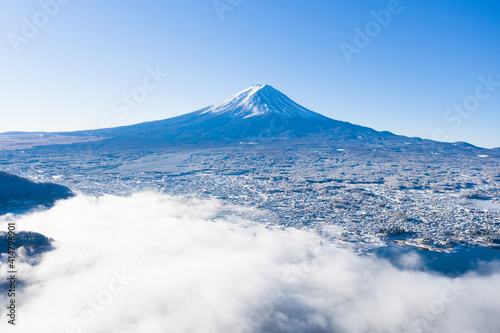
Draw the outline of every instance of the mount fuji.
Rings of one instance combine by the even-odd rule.
[[[148,142],[156,144],[190,144],[194,143],[243,141],[248,142],[254,142],[272,138],[286,139],[304,137],[313,134],[326,134],[339,139],[345,139],[362,137],[393,136],[387,132],[378,132],[372,129],[332,119],[310,110],[296,103],[271,85],[253,85],[225,100],[197,111],[172,118],[133,125],[100,130],[83,131],[68,133],[56,133],[63,135],[91,136],[103,138],[102,142],[117,145],[135,145]]]

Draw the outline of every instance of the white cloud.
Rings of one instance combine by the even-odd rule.
[[[420,263],[416,257],[403,258],[406,269],[399,269],[380,259],[358,256],[335,248],[311,231],[278,228],[254,224],[241,218],[247,211],[249,217],[253,213],[240,208],[222,218],[216,219],[221,209],[230,212],[232,208],[218,202],[177,198],[151,193],[140,193],[127,198],[107,196],[98,199],[82,196],[58,203],[53,209],[17,218],[18,230],[32,230],[56,239],[56,249],[45,254],[38,266],[23,265],[18,275],[28,283],[18,300],[18,324],[14,329],[6,323],[5,306],[1,307],[1,332],[99,332],[201,332],[496,332],[500,324],[500,274],[497,266],[487,275],[468,275],[455,279],[414,270]],[[6,304],[6,295],[0,295],[0,304]],[[0,222],[0,228],[4,229],[6,222]]]

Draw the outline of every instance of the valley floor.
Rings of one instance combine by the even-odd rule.
[[[0,151],[0,170],[38,180],[56,182],[69,187],[73,190],[92,195],[115,194],[124,195],[143,190],[153,190],[175,195],[206,198],[214,197],[224,201],[266,211],[266,215],[257,217],[264,222],[287,226],[315,228],[321,231],[335,226],[338,232],[329,236],[338,243],[361,252],[384,245],[388,239],[395,239],[402,243],[424,249],[446,251],[469,246],[496,247],[500,242],[500,157],[499,153],[486,155],[484,149],[425,143],[416,146],[414,141],[405,144],[383,143],[359,145],[354,142],[316,143],[304,139],[260,145],[243,144],[225,147],[185,148],[146,151],[136,150],[99,150],[90,145],[75,145],[64,148],[44,147],[22,151]]]

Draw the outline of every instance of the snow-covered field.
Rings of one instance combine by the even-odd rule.
[[[217,198],[230,203],[257,208],[268,212],[262,221],[281,225],[321,229],[326,225],[334,225],[344,230],[338,237],[340,241],[357,244],[359,250],[382,245],[387,238],[406,238],[411,240],[410,244],[442,250],[469,245],[489,246],[499,241],[500,212],[497,208],[500,201],[500,182],[499,157],[493,151],[488,158],[478,157],[484,149],[463,147],[426,142],[410,145],[392,141],[359,144],[351,141],[342,142],[304,139],[274,141],[264,144],[200,148],[195,146],[151,151],[119,149],[110,151],[70,146],[63,149],[44,148],[22,151],[5,151],[0,154],[1,170],[37,180],[57,182],[82,193],[94,195],[111,194],[124,195],[144,190],[153,190],[169,194],[203,198]]]

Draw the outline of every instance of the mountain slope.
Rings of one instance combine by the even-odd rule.
[[[302,107],[277,90],[268,85],[255,85],[223,101],[200,110],[169,119],[138,124],[134,125],[101,130],[75,132],[76,135],[96,136],[104,138],[107,143],[118,145],[131,145],[147,142],[158,144],[168,144],[231,141],[242,141],[253,142],[268,138],[287,138],[302,137],[312,134],[325,133],[341,138],[349,138],[381,135],[385,136],[392,135],[387,132],[380,132],[364,127],[332,119]]]
[[[51,183],[36,183],[24,178],[23,178],[0,171],[0,215],[11,212],[21,211],[42,205],[47,206],[51,206],[55,201],[73,196],[71,190],[63,186]]]
[[[235,95],[230,98],[206,108],[202,114],[211,114],[213,115],[228,114],[233,118],[237,118],[244,119],[272,114],[277,116],[286,117],[301,117],[307,119],[323,119],[327,117],[311,111],[299,105],[280,92],[269,85],[254,85]]]

